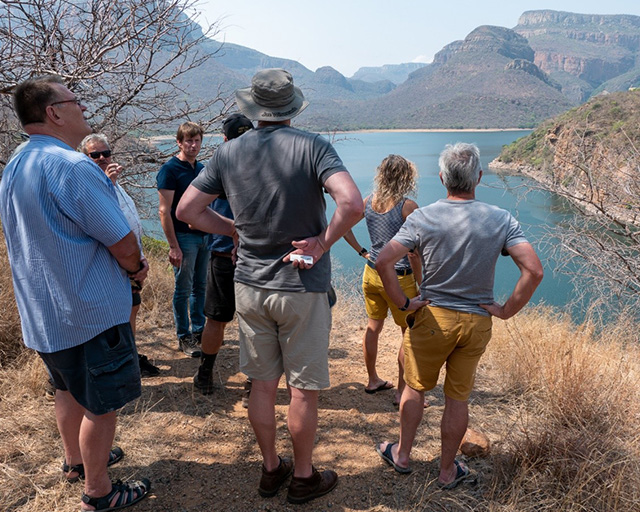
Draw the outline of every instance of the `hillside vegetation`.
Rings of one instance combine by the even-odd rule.
[[[493,166],[499,168],[501,163],[517,170],[522,170],[535,179],[552,187],[554,191],[564,190],[576,196],[585,195],[585,200],[594,192],[601,200],[625,208],[629,214],[636,208],[627,208],[623,205],[637,205],[638,197],[634,194],[635,184],[640,178],[638,171],[640,167],[640,91],[629,91],[598,96],[585,103],[541,124],[529,136],[519,139],[503,149]]]
[[[498,171],[521,172],[539,182],[545,188],[571,203],[575,212],[549,233],[548,242],[556,264],[555,270],[569,274],[575,280],[577,289],[590,289],[589,300],[582,306],[607,317],[640,318],[640,90],[599,96],[576,108],[544,123],[529,135],[506,147],[490,167]]]

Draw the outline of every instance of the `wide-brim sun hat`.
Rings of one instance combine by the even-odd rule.
[[[236,90],[236,100],[240,111],[250,119],[262,121],[282,121],[290,119],[301,113],[308,105],[301,90],[293,84],[293,79],[290,73],[283,69],[266,69],[258,72],[253,76],[250,87]]]

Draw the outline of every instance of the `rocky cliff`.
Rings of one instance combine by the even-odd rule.
[[[524,12],[514,30],[526,39],[535,53],[533,61],[542,70],[563,85],[563,91],[575,104],[584,101],[602,84],[633,69],[640,54],[640,17],[628,15],[600,15],[580,14],[547,10]]]
[[[555,83],[533,63],[534,53],[524,37],[507,28],[482,25],[470,33],[464,40],[453,42],[436,55],[434,63],[413,72],[405,82],[389,93],[357,106],[357,110],[343,109],[343,118],[347,128],[422,128],[460,128],[533,127],[541,121],[570,107],[571,103],[559,91],[559,85]],[[359,127],[349,124],[358,121]]]
[[[613,218],[636,225],[640,225],[640,212],[637,207],[640,194],[640,91],[630,91],[598,96],[584,104],[544,123],[528,136],[520,139],[504,149],[501,154],[489,167],[495,170],[521,172],[541,183],[547,188],[593,211],[605,212]]]

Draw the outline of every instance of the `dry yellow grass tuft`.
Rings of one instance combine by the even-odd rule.
[[[640,434],[638,427],[640,408],[637,398],[640,391],[640,347],[627,344],[623,335],[630,326],[617,324],[597,330],[591,325],[575,326],[568,317],[540,307],[498,325],[497,333],[492,341],[486,359],[504,393],[509,419],[504,451],[497,455],[494,488],[495,496],[509,496],[508,502],[522,510],[632,510],[640,500]]]
[[[23,350],[21,329],[19,316],[15,300],[11,275],[8,259],[7,250],[1,226],[0,227],[0,267],[3,271],[0,276],[0,368],[7,362],[18,356]]]

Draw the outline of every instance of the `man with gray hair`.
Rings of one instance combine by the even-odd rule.
[[[316,435],[319,390],[329,387],[328,351],[331,316],[328,295],[330,288],[330,246],[342,237],[363,215],[363,203],[359,191],[331,144],[322,136],[293,128],[290,121],[309,105],[299,88],[295,87],[291,75],[283,69],[268,69],[256,73],[249,88],[236,90],[236,99],[242,113],[258,123],[258,127],[220,146],[203,171],[187,189],[177,209],[178,218],[204,231],[239,236],[235,282],[236,305],[240,332],[240,368],[252,381],[248,412],[263,458],[262,475],[258,490],[263,497],[274,497],[292,472],[287,498],[290,503],[303,503],[328,493],[337,486],[338,478],[333,470],[317,471],[312,464],[312,453]],[[278,385],[284,372],[291,394],[288,421],[295,461],[295,470],[290,459],[279,455],[276,449],[276,427],[275,408]],[[222,193],[226,194],[236,222],[219,216],[207,206]],[[336,201],[336,210],[327,225],[324,189]]]
[[[447,190],[447,197],[413,212],[394,238],[384,247],[375,263],[388,295],[400,309],[412,311],[408,318],[409,330],[404,339],[406,385],[400,402],[400,437],[398,443],[383,442],[375,447],[379,455],[399,473],[409,473],[410,451],[423,414],[424,393],[436,386],[441,367],[446,363],[446,376],[444,384],[445,406],[441,424],[441,454],[438,486],[450,490],[474,474],[465,464],[455,458],[468,424],[468,399],[473,387],[477,365],[491,337],[492,316],[504,319],[512,317],[529,301],[543,276],[542,266],[532,246],[526,240],[518,222],[508,211],[475,200],[475,189],[481,178],[479,150],[474,144],[459,143],[446,146],[440,156],[440,178]],[[422,259],[424,271],[419,296],[410,300],[399,287],[393,264],[413,249]],[[510,255],[520,270],[520,276],[510,296],[504,304],[494,303],[493,288],[496,261],[501,253]]]

